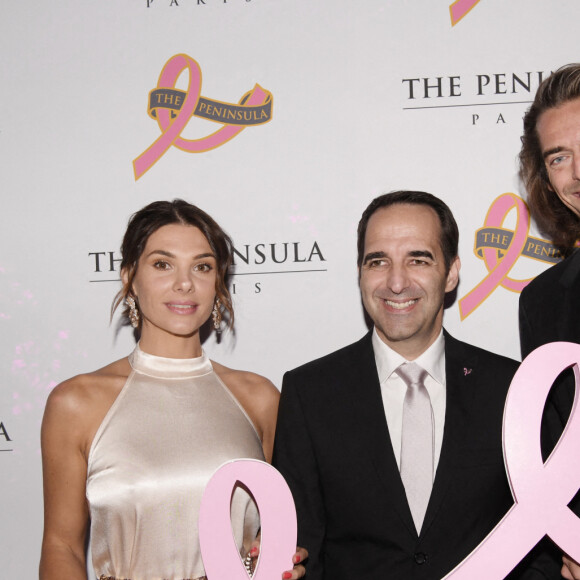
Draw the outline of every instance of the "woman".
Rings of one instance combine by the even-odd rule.
[[[226,317],[233,325],[233,309],[225,278],[232,259],[232,242],[210,216],[183,200],[153,202],[132,216],[123,240],[121,269],[122,287],[113,305],[113,311],[124,301],[124,315],[141,336],[133,354],[94,372],[72,378],[56,387],[48,398],[42,429],[45,517],[40,573],[41,580],[86,578],[85,546],[89,524],[91,549],[96,576],[102,579],[171,580],[204,578],[197,533],[197,519],[201,494],[213,471],[226,460],[242,457],[271,460],[279,391],[265,378],[210,362],[201,349],[200,329],[210,317],[217,331]],[[247,553],[260,525],[255,507],[244,489],[236,489],[232,501],[232,527],[242,556]],[[301,565],[280,575],[284,578],[300,578],[305,571]],[[304,550],[294,554],[294,563],[306,557]]]

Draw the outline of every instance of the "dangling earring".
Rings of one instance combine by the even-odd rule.
[[[135,300],[131,295],[126,297],[125,301],[129,308],[129,319],[132,327],[136,329],[139,325],[139,321],[140,319]]]
[[[216,332],[219,333],[221,332],[221,324],[222,320],[221,307],[221,303],[219,299],[220,298],[216,298],[212,312],[213,325]]]

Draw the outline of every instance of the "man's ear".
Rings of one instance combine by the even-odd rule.
[[[461,266],[460,258],[457,255],[452,262],[448,273],[446,282],[445,291],[446,293],[452,291],[456,288],[459,281],[459,273]]]

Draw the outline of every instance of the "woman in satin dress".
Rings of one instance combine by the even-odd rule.
[[[267,379],[252,373],[230,369],[208,359],[201,347],[200,328],[210,319],[217,332],[224,324],[233,325],[233,308],[225,280],[234,252],[230,238],[209,215],[183,200],[153,202],[132,216],[123,240],[121,270],[122,287],[113,305],[113,311],[123,302],[126,322],[132,324],[141,339],[132,354],[92,373],[77,376],[58,385],[49,396],[42,425],[42,446],[45,520],[40,567],[40,580],[87,579],[86,545],[89,540],[95,577],[104,580],[192,580],[205,579],[198,541],[197,519],[202,491],[216,468],[227,460],[246,457],[271,461],[279,392]],[[257,556],[258,513],[246,490],[237,488],[233,494],[231,512],[233,533],[241,556]],[[294,569],[280,572],[283,579],[303,577],[306,552],[299,548],[293,557]]]

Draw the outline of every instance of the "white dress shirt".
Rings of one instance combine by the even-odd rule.
[[[402,364],[408,361],[385,344],[379,336],[375,327],[372,337],[372,344],[379,378],[384,409],[392,445],[397,463],[400,469],[401,440],[403,407],[407,386],[404,382],[394,371]],[[425,385],[431,401],[434,420],[434,474],[437,467],[441,450],[444,429],[446,401],[445,342],[442,329],[440,334],[431,346],[414,361],[429,373],[425,380]]]

